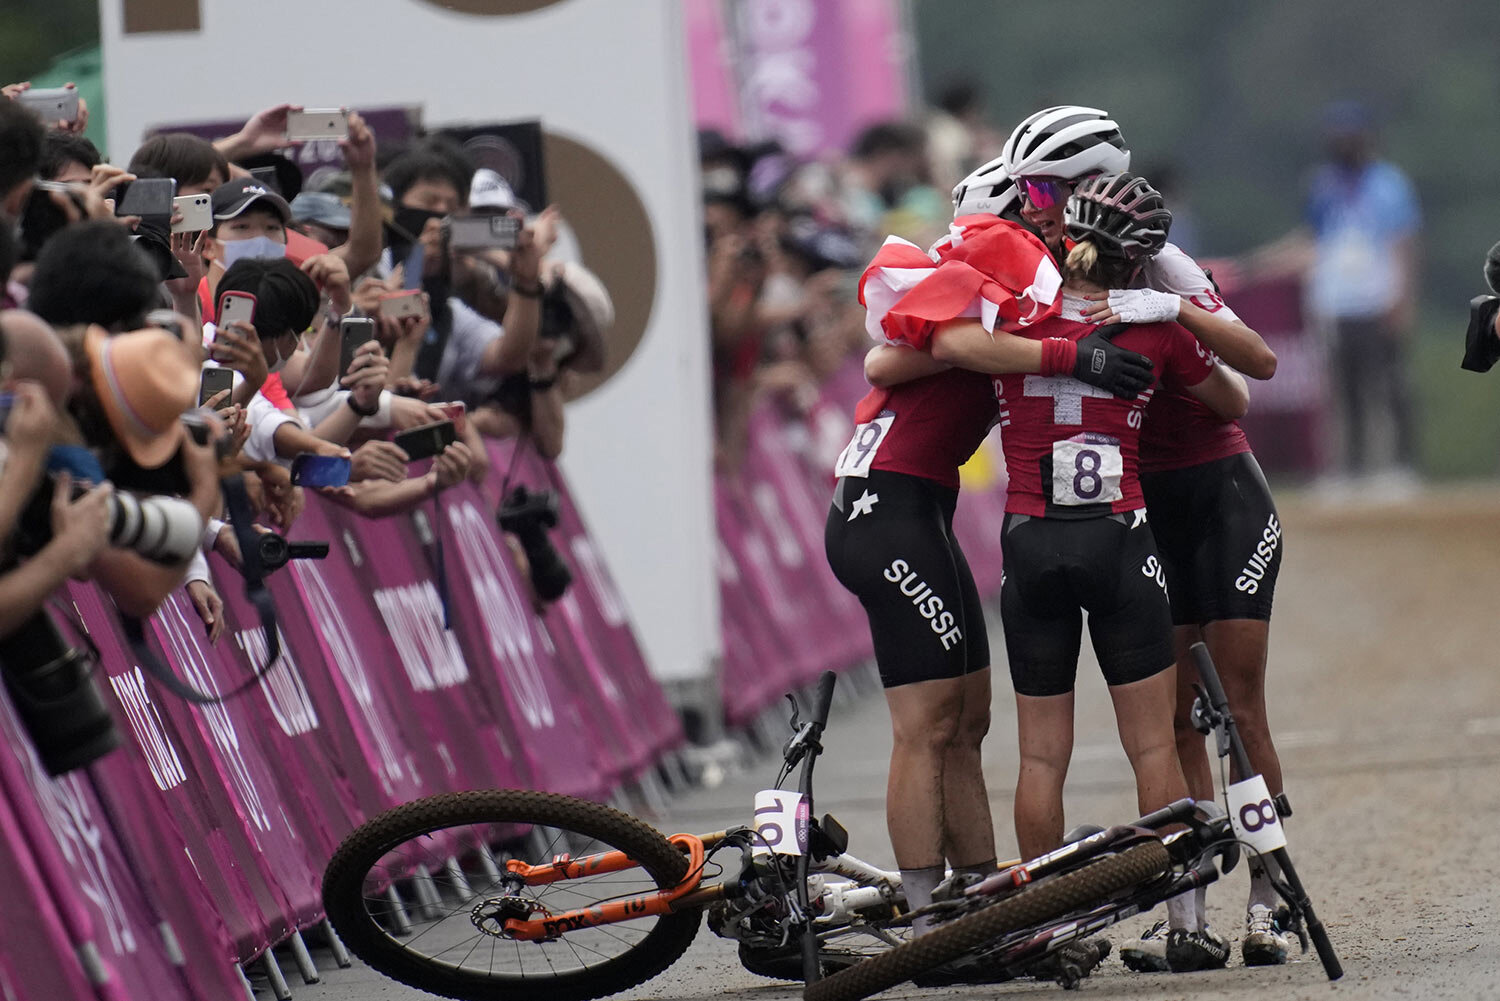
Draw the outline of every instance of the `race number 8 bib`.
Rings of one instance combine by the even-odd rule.
[[[1123,473],[1123,459],[1117,442],[1085,440],[1096,436],[1085,435],[1083,440],[1073,439],[1054,442],[1052,456],[1052,502],[1059,505],[1078,505],[1112,502],[1123,498],[1120,484]]]
[[[894,422],[896,414],[886,412],[870,422],[857,426],[853,438],[840,455],[836,463],[834,473],[835,477],[849,476],[867,478],[877,451]]]

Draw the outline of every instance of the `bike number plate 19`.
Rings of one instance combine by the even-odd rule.
[[[752,854],[759,855],[773,853],[794,856],[807,853],[810,807],[803,794],[777,789],[757,791],[754,802],[754,827],[758,835],[753,845]]]
[[[857,426],[850,442],[839,456],[834,471],[835,478],[849,476],[867,478],[873,461],[880,445],[896,419],[896,414],[886,411],[871,421]]]
[[[1229,786],[1226,792],[1231,820],[1236,837],[1262,853],[1284,848],[1287,843],[1276,806],[1269,793],[1264,777],[1256,775]]]

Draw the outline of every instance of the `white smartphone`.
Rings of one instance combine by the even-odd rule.
[[[226,327],[234,322],[241,321],[248,323],[253,323],[257,297],[247,292],[227,291],[220,298],[220,305],[217,322],[217,327]]]
[[[79,92],[74,88],[32,89],[20,92],[17,99],[20,103],[36,112],[48,126],[60,121],[72,122],[77,119],[79,108]]]
[[[213,223],[210,196],[206,194],[176,196],[173,200],[174,213],[181,215],[181,220],[171,226],[171,233],[204,231],[211,228]]]
[[[299,141],[345,138],[348,134],[348,113],[343,109],[305,109],[301,111],[288,111],[286,135],[288,140]]]
[[[379,316],[398,318],[417,317],[423,315],[425,308],[419,290],[409,290],[401,292],[391,293],[380,296],[378,307]]]

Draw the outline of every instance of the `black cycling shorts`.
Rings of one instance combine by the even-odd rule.
[[[1267,483],[1252,453],[1243,453],[1181,469],[1141,475],[1140,479],[1160,557],[1165,565],[1174,624],[1199,625],[1220,620],[1243,619],[1269,620],[1283,549],[1282,529]]]
[[[1164,576],[1144,510],[1079,520],[1066,520],[1006,514],[1002,543],[1005,570],[1001,598],[1002,620],[1013,686],[1018,694],[1037,697],[1062,695],[1073,691],[1081,641],[1082,613],[1087,610],[1090,639],[1108,685],[1129,684],[1152,676],[1173,665],[1172,626]]]
[[[958,677],[989,666],[989,650],[983,610],[970,568],[951,529],[958,492],[928,479],[901,473],[873,470],[867,478],[845,477],[838,480],[825,529],[825,547],[829,564],[840,583],[859,598],[869,617],[877,666],[885,688],[923,681]]]

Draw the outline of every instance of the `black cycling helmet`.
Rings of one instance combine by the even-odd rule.
[[[1075,241],[1092,240],[1098,245],[1101,253],[1136,261],[1154,257],[1166,243],[1172,217],[1161,194],[1143,177],[1126,171],[1087,178],[1078,184],[1068,201],[1066,209],[1066,226],[1069,237]]]

